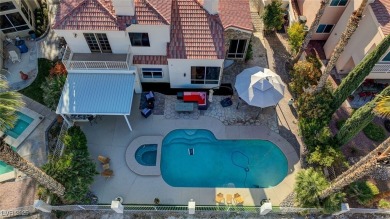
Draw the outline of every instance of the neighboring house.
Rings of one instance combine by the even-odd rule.
[[[36,0],[0,0],[0,38],[5,40],[5,36],[13,39],[17,36],[24,37],[22,36],[27,36],[30,30],[35,30],[35,22],[34,11],[39,5]]]
[[[355,66],[361,62],[363,58],[373,50],[390,32],[390,0],[370,0],[364,12],[362,20],[360,21],[359,26],[352,36],[336,64],[336,72],[342,77],[349,73]],[[312,40],[324,40],[324,45],[323,47],[326,58],[329,59],[335,47],[340,39],[342,33],[345,29],[350,16],[354,10],[358,9],[362,0],[331,0],[330,5],[326,7],[324,14],[321,19],[319,26],[313,36]],[[321,4],[316,1],[306,0],[292,0],[292,4],[297,3],[299,9],[298,14],[306,16],[308,27],[313,21],[316,13]],[[372,79],[390,79],[390,48],[376,65],[368,77]]]
[[[137,93],[142,91],[141,82],[150,83],[169,83],[171,88],[211,88],[220,86],[223,69],[223,63],[225,59],[244,60],[253,30],[250,13],[249,0],[62,0],[58,9],[53,28],[57,35],[64,37],[68,45],[62,60],[68,71],[68,79],[56,113],[63,114],[84,114],[73,110],[76,106],[71,106],[76,100],[69,98],[72,92],[76,93],[74,84],[90,78],[91,83],[96,79],[97,84],[106,81],[106,85],[96,89],[107,89],[107,92],[120,92],[120,87],[115,91],[108,91],[113,87],[117,86],[117,80],[113,74],[122,75],[123,79],[128,81]],[[128,96],[115,102],[126,101],[133,96]],[[89,91],[85,88],[79,87],[86,96]],[[97,112],[91,114],[105,114]]]

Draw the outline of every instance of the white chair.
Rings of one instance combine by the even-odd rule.
[[[13,50],[9,51],[9,57],[14,64],[16,61],[21,62],[21,61],[17,53]]]

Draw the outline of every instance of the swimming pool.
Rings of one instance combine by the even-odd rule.
[[[141,146],[136,150],[135,154],[135,158],[139,164],[146,166],[156,166],[157,150],[157,144],[146,144]]]
[[[14,126],[15,127],[11,129],[6,131],[5,134],[12,137],[12,138],[17,139],[33,121],[34,119],[20,112],[16,112],[18,118]]]
[[[217,140],[211,131],[200,129],[179,129],[170,132],[163,140],[161,151],[161,173],[165,182],[171,186],[176,187],[226,187],[249,188],[265,188],[274,186],[278,184],[286,177],[288,170],[288,162],[282,151],[274,143],[263,140]]]
[[[10,166],[5,163],[1,161],[0,162],[0,174],[2,174],[10,172],[14,170],[15,169],[11,166]],[[11,148],[15,151],[17,149],[14,147]]]

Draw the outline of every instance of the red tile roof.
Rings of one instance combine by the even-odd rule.
[[[169,24],[171,20],[171,15],[172,1],[170,0],[147,0],[147,1],[151,7],[152,6]]]
[[[384,34],[386,35],[390,34],[390,0],[376,0],[374,3],[370,4],[375,15],[377,19]]]
[[[154,25],[165,25],[169,24],[168,20],[160,14],[159,13],[157,9],[163,10],[161,6],[162,2],[161,1],[163,0],[135,0],[135,15],[137,20],[137,24]],[[152,5],[148,2],[152,2],[156,4]]]
[[[133,58],[133,64],[140,64],[157,65],[168,65],[167,56],[148,55],[134,55]]]
[[[211,15],[195,0],[172,0],[171,36],[171,41],[168,47],[168,58],[175,59],[224,59],[224,31],[218,15]]]
[[[84,0],[80,1],[74,0],[69,0],[65,1],[62,1],[57,12],[55,20],[53,27],[55,29],[78,30],[118,30],[118,28],[111,1],[99,0]]]

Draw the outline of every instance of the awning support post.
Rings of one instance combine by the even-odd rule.
[[[66,116],[67,115],[61,114],[60,114],[64,120],[68,125],[69,127],[73,126],[73,123],[70,122]]]
[[[130,130],[131,132],[132,130],[132,128],[128,119],[126,115],[124,115],[124,117]]]

